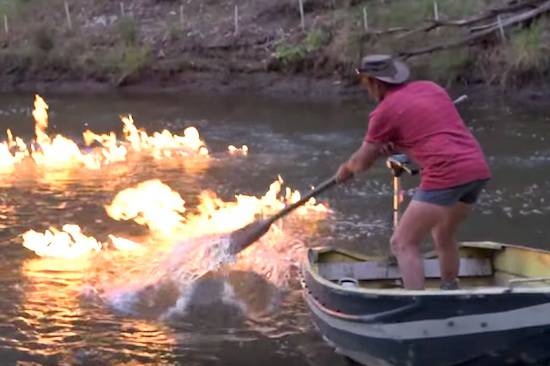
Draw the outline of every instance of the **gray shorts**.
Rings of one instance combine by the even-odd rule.
[[[458,202],[462,202],[466,204],[474,204],[477,200],[482,190],[490,179],[484,179],[482,180],[476,180],[457,186],[449,188],[441,189],[427,190],[417,189],[412,198],[414,200],[430,203],[442,206],[452,206]]]

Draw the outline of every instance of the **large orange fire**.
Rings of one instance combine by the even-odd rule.
[[[152,239],[172,245],[176,242],[193,238],[227,234],[254,221],[259,216],[269,214],[281,209],[287,204],[295,202],[300,199],[300,193],[287,188],[283,193],[282,186],[283,181],[280,177],[270,187],[264,196],[260,197],[245,195],[238,195],[233,202],[225,202],[213,192],[203,191],[199,196],[200,203],[191,213],[186,214],[185,202],[180,195],[159,180],[150,180],[119,192],[110,204],[105,207],[107,214],[115,220],[131,220],[148,227]],[[40,256],[49,257],[73,258],[112,248],[119,250],[134,250],[141,245],[127,239],[110,235],[110,243],[102,243],[92,237],[84,235],[81,228],[76,225],[67,224],[60,230],[53,228],[41,233],[31,230],[23,235],[23,245]],[[312,200],[296,211],[299,216],[323,217],[328,211],[327,207]]]
[[[261,242],[246,249],[235,258],[227,258],[224,252],[228,234],[252,222],[259,217],[269,215],[300,199],[300,192],[284,187],[280,177],[271,184],[264,196],[238,195],[227,202],[211,191],[200,192],[197,206],[188,207],[180,194],[158,179],[148,180],[118,192],[104,209],[107,215],[116,221],[132,221],[148,229],[146,236],[127,238],[111,233],[101,240],[86,233],[87,229],[68,222],[60,228],[52,227],[43,232],[30,230],[23,234],[23,246],[42,258],[44,266],[54,263],[57,269],[64,268],[63,262],[72,269],[77,262],[82,264],[81,270],[96,276],[99,283],[107,278],[111,289],[122,288],[128,291],[130,285],[148,289],[169,277],[181,283],[197,277],[229,260],[234,269],[255,271],[271,279],[288,277],[288,267],[295,263],[298,252],[303,252],[304,246],[280,223],[274,225]],[[0,144],[0,174],[13,172],[25,159],[46,172],[66,171],[78,168],[98,170],[111,164],[128,162],[129,154],[145,154],[157,160],[208,158],[209,152],[197,129],[189,126],[181,136],[166,130],[150,134],[136,127],[131,116],[123,117],[123,139],[118,139],[115,133],[99,134],[86,130],[83,135],[84,144],[90,148],[85,151],[73,141],[61,135],[50,137],[46,131],[48,124],[48,107],[42,98],[36,96],[34,113],[36,139],[29,145],[8,130],[8,140]],[[315,224],[329,212],[328,208],[313,199],[294,213],[301,230],[316,230]],[[246,155],[250,152],[245,145],[239,148],[229,145],[228,150],[231,155]],[[277,266],[279,260],[285,262],[283,266]],[[109,271],[99,270],[108,267]]]
[[[158,160],[162,159],[179,157],[200,156],[208,157],[209,153],[207,148],[198,131],[195,127],[187,127],[181,136],[166,130],[149,134],[144,130],[136,127],[132,116],[122,117],[123,128],[122,132],[123,138],[119,140],[114,132],[106,134],[97,134],[89,130],[83,132],[83,140],[88,149],[84,152],[75,141],[61,135],[56,135],[52,137],[47,134],[48,122],[48,104],[37,94],[34,104],[33,117],[35,121],[35,140],[28,144],[18,137],[14,137],[9,129],[7,133],[7,140],[0,143],[0,174],[8,174],[13,172],[16,166],[29,156],[37,167],[50,171],[55,170],[65,170],[83,167],[89,169],[96,170],[113,163],[126,161],[131,153],[147,154]],[[239,149],[229,146],[230,152],[238,151],[247,152],[248,148],[244,146]]]
[[[250,223],[259,215],[269,214],[300,198],[299,192],[282,188],[282,179],[277,179],[263,197],[239,195],[232,201],[226,202],[212,192],[201,192],[199,205],[191,210],[186,210],[184,201],[179,194],[158,180],[150,180],[119,192],[110,204],[105,207],[109,216],[117,220],[132,220],[149,228],[149,235],[136,241],[109,234],[109,241],[103,243],[91,236],[85,236],[77,225],[64,225],[61,231],[51,228],[43,233],[30,230],[23,235],[23,245],[43,258],[48,263],[55,265],[55,269],[72,268],[73,263],[82,263],[81,271],[88,271],[89,281],[94,284],[94,293],[117,310],[138,315],[163,317],[185,312],[188,291],[194,281],[210,272],[224,267],[235,270],[258,273],[276,285],[286,285],[291,281],[295,272],[291,270],[302,259],[306,247],[300,239],[294,237],[294,231],[277,223],[256,245],[250,246],[235,257],[228,254],[229,242],[227,233]],[[316,230],[316,223],[328,213],[328,208],[312,199],[296,213],[301,231],[312,232]]]

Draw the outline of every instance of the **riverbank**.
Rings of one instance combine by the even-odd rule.
[[[446,86],[496,85],[504,90],[512,86],[536,91],[548,81],[550,60],[550,27],[544,10],[547,2],[532,0],[517,1],[503,6],[502,1],[452,0],[393,1],[351,0],[336,3],[331,0],[304,2],[303,23],[297,1],[276,0],[200,2],[160,0],[145,0],[125,2],[75,0],[68,3],[62,0],[49,0],[37,3],[20,0],[0,0],[0,13],[6,24],[0,42],[0,91],[39,91],[43,90],[97,92],[119,89],[136,92],[147,91],[253,92],[262,94],[319,97],[338,97],[360,94],[353,76],[353,68],[364,53],[387,52],[404,55],[415,71],[415,77],[435,80]],[[476,29],[456,25],[464,23],[490,30],[486,35],[461,45]],[[492,30],[497,13],[499,21],[510,26]],[[517,23],[517,17],[531,14],[538,9],[539,13]],[[459,46],[446,48],[454,42]],[[428,50],[440,46],[443,50]]]

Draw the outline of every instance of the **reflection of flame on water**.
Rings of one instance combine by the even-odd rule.
[[[80,364],[103,365],[112,364],[113,354],[117,352],[120,344],[130,344],[133,349],[139,349],[140,361],[147,364],[156,364],[158,360],[155,353],[148,354],[142,350],[153,349],[167,353],[172,351],[175,341],[161,324],[135,318],[119,318],[115,320],[98,305],[89,300],[97,298],[96,290],[87,284],[91,273],[101,270],[107,272],[104,268],[100,268],[93,258],[85,256],[68,260],[61,258],[41,258],[24,261],[21,269],[26,279],[21,288],[21,301],[17,311],[13,317],[13,324],[17,324],[18,337],[5,337],[3,341],[5,346],[18,352],[27,352],[36,360],[40,360],[40,364],[82,365]],[[121,353],[127,354],[128,349],[121,349]],[[111,347],[114,341],[117,347]],[[96,352],[97,348],[105,351]]]
[[[83,235],[79,227],[66,225],[63,232],[49,230],[43,234],[31,231],[24,234],[25,246],[41,256],[53,256],[68,258],[96,253],[109,263],[110,275],[100,275],[97,283],[108,302],[119,310],[142,313],[162,305],[157,315],[184,309],[189,295],[186,291],[195,279],[230,262],[230,268],[258,272],[274,282],[287,281],[291,268],[296,264],[304,250],[304,244],[293,237],[293,230],[285,230],[280,226],[274,224],[271,231],[257,244],[246,249],[235,258],[230,257],[225,250],[228,246],[226,234],[251,222],[259,215],[270,214],[301,198],[299,192],[289,189],[283,190],[282,179],[278,178],[263,197],[238,195],[233,203],[224,201],[212,192],[204,192],[199,196],[200,202],[196,209],[185,211],[183,199],[175,192],[158,180],[148,181],[118,193],[106,210],[110,216],[119,220],[133,220],[149,228],[152,236],[140,245],[126,239],[111,237],[112,246],[103,244],[92,238]],[[326,215],[328,208],[311,200],[297,212],[301,230],[315,231],[315,222]],[[143,250],[133,252],[128,262],[127,250],[136,248]],[[105,251],[106,246],[119,250]]]

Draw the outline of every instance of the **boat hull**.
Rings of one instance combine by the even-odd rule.
[[[337,352],[365,365],[374,366],[381,366],[460,365],[488,365],[539,364],[550,359],[550,329],[546,326],[524,328],[520,329],[433,338],[421,338],[404,340],[392,338],[379,338],[351,331],[352,325],[345,321],[341,322],[315,310],[314,305],[310,305],[314,322],[326,341],[334,347]],[[375,323],[365,327],[376,327]],[[531,344],[537,342],[536,348]]]
[[[313,320],[323,337],[340,353],[364,365],[426,366],[529,364],[545,364],[550,358],[550,293],[538,291],[515,291],[504,288],[479,291],[381,291],[346,288],[324,279],[314,269],[314,262],[304,267],[303,276],[304,298],[312,314]]]

